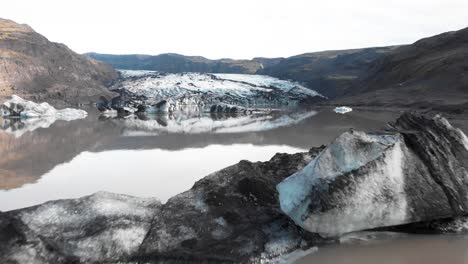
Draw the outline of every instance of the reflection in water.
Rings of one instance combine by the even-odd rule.
[[[83,152],[70,162],[58,166],[44,176],[35,185],[27,185],[20,188],[0,193],[0,201],[8,201],[7,203],[0,202],[0,210],[7,210],[24,207],[51,200],[57,199],[81,197],[101,190],[138,196],[159,198],[163,202],[175,195],[191,188],[194,182],[211,173],[236,163],[243,159],[253,161],[265,161],[271,158],[276,152],[293,153],[301,152],[306,150],[285,146],[256,146],[249,144],[227,146],[213,145],[202,148],[173,151],[159,149],[145,150],[106,151],[97,153]]]
[[[0,132],[0,211],[39,203],[46,200],[80,196],[100,190],[104,190],[141,196],[150,196],[159,197],[163,200],[176,193],[190,188],[197,179],[242,159],[259,160],[267,160],[277,152],[295,152],[328,143],[342,132],[352,127],[357,129],[374,130],[383,126],[386,122],[395,118],[399,113],[354,111],[346,115],[339,115],[328,110],[316,111],[255,116],[199,116],[188,115],[148,117],[148,121],[137,119],[111,119],[99,120],[99,116],[93,112],[85,119],[68,122],[57,121],[48,128],[39,128],[33,131],[26,132],[17,138],[5,132]]]
[[[468,237],[461,235],[432,236],[416,235],[401,235],[387,234],[386,237],[380,234],[381,237],[362,243],[349,243],[338,245],[333,245],[326,247],[320,248],[314,253],[304,257],[294,263],[299,264],[317,263],[326,264],[414,264],[418,263],[431,264],[449,263],[452,264],[463,264],[468,263]]]
[[[17,138],[21,137],[25,133],[33,131],[40,128],[47,128],[51,126],[57,119],[53,117],[43,117],[41,118],[26,118],[28,119],[20,118],[0,118],[0,128],[7,133]]]
[[[231,133],[254,132],[271,130],[282,127],[295,125],[308,118],[315,115],[316,111],[310,111],[298,113],[275,113],[260,115],[213,114],[207,115],[188,116],[184,115],[162,115],[154,116],[152,120],[145,116],[145,119],[136,118],[126,119],[123,123],[125,130],[123,135],[130,136],[152,135],[173,134],[189,134],[212,133]]]

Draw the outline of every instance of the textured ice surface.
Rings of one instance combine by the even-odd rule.
[[[345,132],[340,136],[302,170],[292,175],[277,186],[280,196],[281,209],[287,214],[298,224],[309,231],[329,236],[333,236],[352,231],[366,228],[398,224],[405,221],[407,202],[404,194],[403,163],[403,150],[399,135],[373,135],[362,132]],[[330,191],[329,196],[321,197],[320,193],[324,193],[335,184],[340,185],[340,180],[347,181],[346,186],[336,187],[344,190]],[[336,201],[328,201],[332,208],[321,210],[320,199],[336,199]],[[361,176],[353,173],[370,162],[376,163],[360,172]]]
[[[265,87],[274,87],[280,89],[285,92],[289,92],[297,94],[306,94],[312,96],[323,96],[315,91],[307,88],[303,86],[297,82],[286,80],[282,80],[274,77],[263,75],[258,75],[236,74],[213,74],[221,79],[252,84],[252,85],[256,86]]]
[[[456,134],[454,135],[459,138],[461,138],[460,139],[466,150],[468,150],[468,138],[465,134],[461,129],[455,128],[449,123],[447,119],[443,118],[441,115],[437,115],[432,119],[436,122],[442,125],[449,131]]]
[[[230,100],[238,103],[250,101],[255,97],[258,102],[266,102],[270,100],[286,100],[290,97],[295,100],[300,99],[304,99],[321,95],[295,82],[281,80],[269,76],[257,75],[231,74],[182,73],[164,74],[152,71],[137,71],[121,70],[122,76],[126,78],[113,87],[113,89],[125,89],[132,93],[162,100],[163,99],[185,96],[190,98],[197,97],[203,97],[205,98]],[[271,98],[274,91],[276,98]],[[283,97],[278,95],[283,93]]]
[[[99,262],[105,260],[118,259],[135,252],[141,244],[149,228],[154,215],[158,212],[159,201],[152,198],[140,198],[103,192],[98,193],[76,200],[67,200],[48,202],[30,210],[26,209],[18,213],[20,218],[32,231],[49,240],[53,240],[64,251],[71,252],[83,262]]]

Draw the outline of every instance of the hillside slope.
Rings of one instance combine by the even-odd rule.
[[[156,55],[139,55],[135,54],[131,55],[116,55],[92,53],[86,53],[86,55],[94,59],[108,63],[117,69],[138,70],[147,70],[171,73],[193,72],[206,73],[232,73],[253,74],[257,72],[258,70],[276,63],[282,59],[280,58],[276,59],[260,58],[256,58],[252,60],[240,60],[228,59],[212,60],[199,56],[187,56],[171,53]]]
[[[89,102],[101,95],[108,95],[112,94],[103,86],[119,76],[117,72],[110,66],[74,52],[64,45],[48,41],[45,37],[37,33],[30,26],[18,24],[10,20],[0,19],[0,99],[4,100],[9,95],[16,94],[30,100],[39,101],[47,101],[53,104],[58,105]]]
[[[462,104],[468,104],[468,28],[457,31],[450,32],[419,40],[413,44],[396,49],[373,63],[371,69],[370,74],[353,87],[345,98],[338,100],[337,103],[343,103],[353,105],[391,106],[406,106],[426,108],[444,108],[451,107],[455,109],[460,107],[468,108]]]
[[[396,48],[397,47],[382,47],[378,48],[371,48],[344,50],[317,52],[303,54],[287,58],[274,65],[261,69],[258,73],[272,76],[283,79],[290,79],[301,82],[308,87],[330,98],[338,97],[346,93],[351,86],[360,78],[366,75],[371,64],[377,59]]]

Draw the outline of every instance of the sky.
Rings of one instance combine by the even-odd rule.
[[[394,45],[411,43],[419,39],[444,32],[468,27],[468,0],[290,0],[284,1],[274,0],[68,0],[16,0],[1,2],[0,17],[29,25],[52,41],[64,43],[78,53],[93,52],[116,54],[146,54],[175,53],[187,55],[198,55],[213,59],[225,58],[248,59],[255,57],[286,57],[303,53],[316,51]]]

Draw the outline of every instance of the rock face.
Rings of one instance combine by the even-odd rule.
[[[45,37],[37,33],[27,25],[21,25],[9,20],[0,19],[0,97],[16,94],[29,100],[50,102],[55,105],[62,105],[68,103],[88,103],[95,100],[101,95],[111,95],[104,85],[117,78],[118,74],[108,65],[94,60],[86,56],[77,54],[64,45],[48,41]]]
[[[404,114],[393,124],[390,132],[386,133],[373,134],[356,131],[346,132],[340,136],[302,170],[289,177],[277,186],[282,210],[287,214],[299,225],[310,232],[319,233],[324,236],[334,236],[353,231],[454,217],[468,214],[468,140],[461,130],[455,129],[444,118],[437,116],[431,119],[411,114]]]
[[[0,214],[0,258],[8,263],[87,263],[91,262],[148,263],[177,262],[232,262],[241,263],[267,261],[279,255],[300,248],[307,248],[322,240],[315,235],[305,232],[294,224],[290,219],[281,213],[275,186],[286,177],[306,165],[322,148],[316,148],[307,153],[289,154],[278,154],[269,161],[253,163],[244,161],[208,176],[196,183],[191,190],[176,196],[163,205],[152,199],[144,199],[106,193],[99,193],[78,199],[49,202],[42,205]]]

